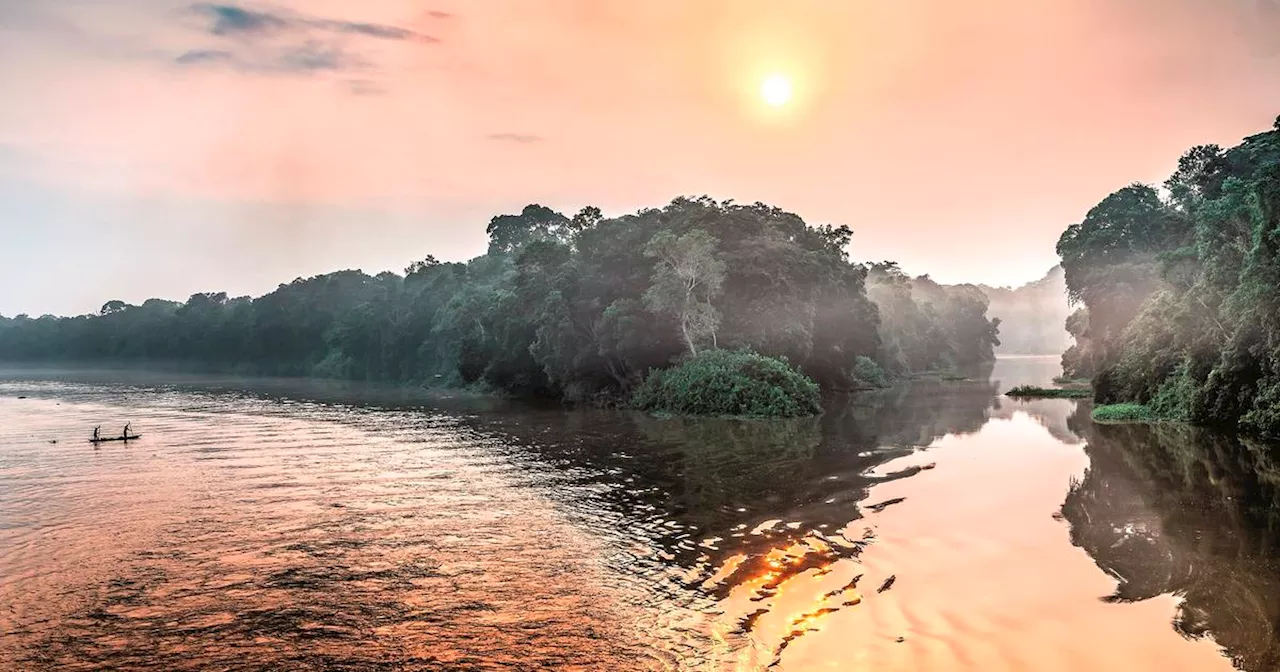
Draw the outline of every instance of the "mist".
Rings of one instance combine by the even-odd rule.
[[[999,344],[994,351],[1001,355],[1032,355],[1061,354],[1073,343],[1065,327],[1066,321],[1072,311],[1062,266],[1054,266],[1044,277],[1017,287],[981,287],[989,302],[987,314],[1000,320]]]

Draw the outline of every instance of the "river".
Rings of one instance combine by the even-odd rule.
[[[1178,426],[1094,426],[1085,401],[1014,402],[998,393],[1020,383],[1045,383],[1057,371],[1057,358],[1004,358],[965,381],[922,380],[888,391],[829,400],[821,418],[787,422],[657,419],[627,412],[575,410],[358,385],[95,374],[0,374],[0,670],[943,670],[1275,670],[1280,664],[1280,571],[1277,567],[1280,453],[1265,445]],[[111,436],[127,421],[142,439],[93,447],[85,439],[96,424]]]

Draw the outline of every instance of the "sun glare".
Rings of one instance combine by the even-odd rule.
[[[771,106],[778,107],[785,105],[791,99],[792,91],[791,81],[785,75],[775,74],[765,78],[761,84],[760,93],[764,102]]]

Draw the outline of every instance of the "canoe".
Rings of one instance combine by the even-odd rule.
[[[91,443],[97,443],[121,441],[135,440],[142,436],[139,434],[134,435],[115,437],[106,437],[95,439],[92,438],[88,440]]]

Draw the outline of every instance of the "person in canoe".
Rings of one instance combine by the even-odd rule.
[[[93,435],[92,440],[95,442],[99,441],[100,437],[100,426],[96,426],[93,431]]]
[[[130,437],[130,435],[129,431],[131,423],[126,423],[126,424],[123,431],[123,436],[126,438]]]

